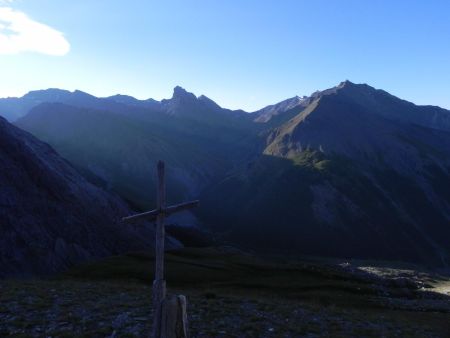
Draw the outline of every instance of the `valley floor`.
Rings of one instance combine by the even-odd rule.
[[[372,268],[378,274],[368,274],[369,267],[353,267],[349,264],[337,265],[261,259],[247,254],[221,249],[186,249],[167,254],[167,277],[171,293],[183,294],[188,297],[188,312],[192,337],[403,337],[450,337],[450,298],[448,293],[449,279],[421,272],[408,277],[412,270]],[[82,266],[52,280],[6,280],[0,282],[0,337],[147,337],[151,327],[151,286],[152,257],[141,254],[110,258],[93,264]]]

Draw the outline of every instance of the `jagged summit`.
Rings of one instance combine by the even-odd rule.
[[[340,82],[338,86],[336,87],[339,88],[343,88],[347,86],[352,86],[356,84],[354,83],[347,79],[347,80]]]
[[[176,86],[173,91],[173,94],[172,99],[190,99],[194,100],[198,98],[192,93],[187,91],[182,87],[180,86]]]
[[[365,83],[355,83],[348,80],[346,80],[342,82],[337,86],[335,88],[338,90],[351,90],[370,91],[381,91]]]
[[[294,116],[296,112],[298,113],[316,100],[328,95],[340,94],[342,93],[360,95],[362,91],[375,91],[375,89],[365,84],[356,84],[348,80],[346,80],[339,83],[338,85],[328,89],[315,91],[309,96],[303,96],[301,97],[297,95],[291,98],[282,101],[272,105],[267,106],[253,113],[255,117],[253,121],[260,123],[266,123],[278,116],[278,120],[285,121]]]
[[[208,106],[213,109],[221,109],[221,107],[213,100],[204,95],[200,95],[198,98],[199,101],[202,102]]]
[[[202,95],[199,96],[198,99],[201,100],[205,101],[214,102],[213,100],[202,94]]]

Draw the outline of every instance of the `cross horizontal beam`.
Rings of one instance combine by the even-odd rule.
[[[192,201],[170,206],[164,209],[157,209],[150,211],[130,216],[122,218],[122,221],[127,222],[141,220],[141,219],[152,220],[156,219],[159,214],[162,214],[166,216],[176,213],[183,210],[190,209],[195,207],[199,204],[199,200],[194,200],[196,201]]]

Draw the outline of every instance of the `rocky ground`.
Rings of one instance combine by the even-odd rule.
[[[168,280],[172,293],[185,294],[187,298],[191,337],[419,337],[450,337],[450,297],[445,294],[448,281],[445,277],[435,275],[433,281],[427,279],[421,284],[399,272],[400,276],[391,273],[390,277],[381,277],[358,267],[351,267],[347,264],[331,267],[327,265],[278,263],[276,268],[267,263],[261,265],[255,260],[237,255],[232,257],[196,251],[168,256]],[[108,262],[82,268],[56,279],[24,280],[5,280],[0,282],[0,337],[146,337],[150,331],[152,314],[151,297],[151,288],[147,278],[140,278],[130,270],[124,271],[131,278],[125,279],[116,274],[107,279],[99,274],[101,270],[111,272],[104,267],[113,264],[118,271],[132,265],[118,256]],[[182,270],[183,266],[192,268],[196,274],[202,272],[197,280]],[[148,261],[141,256],[133,269],[140,269],[140,264],[147,265]],[[206,272],[216,269],[220,275],[213,275]],[[226,278],[220,272],[224,272],[230,277]],[[181,271],[181,275],[173,275],[177,271]],[[131,261],[136,261],[137,257],[131,257]]]

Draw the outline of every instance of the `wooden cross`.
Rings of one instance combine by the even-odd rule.
[[[167,336],[163,331],[167,331],[161,327],[166,327],[168,324],[164,322],[167,318],[166,314],[162,313],[162,304],[166,297],[166,283],[164,279],[164,253],[165,231],[165,227],[164,223],[165,217],[178,212],[198,206],[199,201],[197,200],[166,207],[165,167],[164,161],[158,161],[157,168],[158,179],[157,190],[157,208],[154,210],[126,217],[121,220],[125,221],[148,220],[156,220],[157,224],[156,229],[155,262],[155,276],[153,284],[153,302],[154,312],[153,335],[154,338],[166,337]],[[171,330],[169,327],[167,330]]]

